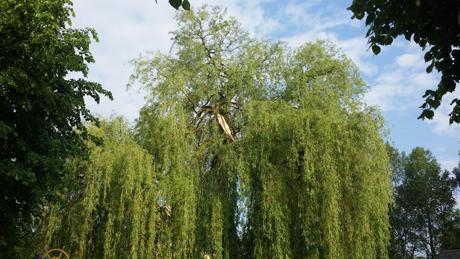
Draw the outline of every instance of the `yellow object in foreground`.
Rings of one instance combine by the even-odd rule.
[[[63,250],[61,249],[50,249],[52,250],[48,250],[42,258],[45,259],[70,259],[69,255]]]

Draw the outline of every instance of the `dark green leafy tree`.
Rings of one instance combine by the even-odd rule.
[[[429,258],[435,258],[440,250],[443,233],[447,229],[452,217],[453,209],[455,202],[453,195],[452,180],[447,171],[442,172],[439,165],[436,160],[430,152],[421,148],[417,147],[407,156],[403,154],[393,153],[391,157],[393,161],[404,161],[393,168],[394,173],[399,175],[394,182],[395,188],[395,192],[394,203],[390,210],[391,239],[389,252],[392,258],[412,258],[418,254],[424,254]]]
[[[391,258],[413,258],[416,250],[417,238],[413,225],[413,217],[405,206],[407,207],[407,198],[401,196],[398,189],[405,180],[405,163],[407,158],[404,152],[400,154],[398,150],[389,144],[388,147],[391,168],[393,175],[393,185],[395,188],[394,202],[390,208],[389,216],[391,237],[389,247],[389,254]]]
[[[441,73],[442,77],[435,90],[427,90],[424,95],[425,101],[421,107],[423,110],[419,118],[430,119],[434,116],[434,110],[440,106],[442,99],[447,93],[454,92],[460,79],[460,1],[419,0],[354,0],[349,8],[354,13],[353,18],[360,19],[365,19],[365,23],[369,29],[366,36],[374,53],[378,54],[383,46],[392,44],[393,40],[402,34],[408,40],[412,40],[423,49],[428,48],[424,57],[425,61],[430,63],[425,71],[430,74],[434,68]],[[451,103],[450,123],[460,123],[460,99],[455,98]]]
[[[69,73],[79,73],[85,78],[88,72],[88,63],[95,62],[88,48],[92,38],[97,39],[93,29],[74,29],[70,25],[73,12],[70,0],[0,0],[0,209],[0,258],[15,258],[16,248],[26,241],[26,233],[31,233],[30,224],[31,216],[35,214],[35,205],[46,196],[51,186],[58,183],[64,174],[63,165],[68,156],[85,153],[83,142],[88,136],[83,120],[90,121],[96,120],[85,106],[85,97],[89,97],[98,102],[101,95],[112,97],[109,92],[104,90],[99,84],[82,79],[71,79]]]

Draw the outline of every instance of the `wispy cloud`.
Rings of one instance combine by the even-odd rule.
[[[369,75],[373,75],[378,71],[378,67],[371,61],[374,55],[369,50],[366,39],[361,35],[357,37],[351,37],[343,38],[340,32],[342,29],[359,27],[361,25],[349,17],[352,15],[343,8],[337,8],[337,6],[331,5],[324,1],[315,0],[311,1],[296,2],[292,1],[288,2],[283,12],[285,18],[285,22],[291,27],[290,31],[294,33],[283,38],[290,46],[296,47],[308,41],[323,40],[328,40],[333,42],[349,56],[364,74]]]
[[[368,104],[380,106],[383,112],[394,111],[402,111],[411,108],[420,106],[424,91],[436,85],[436,76],[433,74],[427,74],[424,70],[424,62],[420,53],[405,53],[394,58],[393,62],[385,67],[371,84],[369,92],[365,95],[365,99]]]
[[[414,66],[419,67],[419,65],[423,64],[424,63],[419,61],[421,61],[420,54],[417,54],[408,53],[401,55],[396,58],[396,64],[401,67],[405,68],[414,67]]]

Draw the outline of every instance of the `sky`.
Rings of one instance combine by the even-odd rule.
[[[460,125],[449,125],[448,118],[450,100],[455,96],[460,97],[460,90],[446,98],[442,106],[436,111],[434,119],[423,121],[417,119],[421,111],[418,107],[423,103],[423,94],[425,90],[435,88],[439,77],[436,73],[426,74],[422,49],[402,38],[397,40],[390,46],[384,47],[379,55],[375,56],[368,47],[365,37],[366,29],[363,22],[350,19],[352,15],[347,9],[352,0],[190,0],[193,8],[205,4],[216,4],[226,8],[229,16],[234,16],[245,30],[255,37],[283,41],[293,48],[307,42],[319,39],[332,41],[350,57],[360,69],[361,75],[368,86],[368,90],[364,97],[366,103],[380,107],[385,120],[387,139],[400,150],[409,153],[414,147],[419,146],[429,149],[435,156],[443,169],[451,170],[460,162]],[[114,101],[106,99],[99,104],[89,101],[89,107],[94,113],[107,118],[113,115],[122,115],[132,122],[138,117],[138,111],[144,104],[145,93],[137,86],[127,89],[127,83],[133,70],[130,61],[149,51],[168,53],[171,45],[170,32],[177,28],[174,20],[175,10],[165,0],[124,0],[74,0],[75,17],[72,24],[76,27],[94,27],[99,34],[99,42],[93,43],[91,48],[97,63],[90,65],[89,79],[100,83],[113,93]]]

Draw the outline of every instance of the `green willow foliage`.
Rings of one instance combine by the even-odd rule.
[[[360,99],[365,87],[351,61],[329,43],[322,42],[310,43],[293,50],[280,43],[254,39],[241,29],[234,19],[225,18],[222,9],[204,7],[194,12],[181,12],[178,16],[179,30],[173,33],[174,44],[171,53],[142,57],[134,61],[136,70],[130,83],[139,82],[150,92],[147,103],[141,110],[134,137],[143,150],[134,144],[126,130],[115,122],[102,129],[105,142],[103,147],[95,147],[90,161],[77,167],[74,183],[82,182],[82,190],[69,208],[52,207],[49,223],[45,243],[68,248],[73,257],[110,258],[275,258],[387,258],[388,228],[388,206],[391,200],[391,187],[386,148],[381,136],[382,122],[379,113],[363,104]]]
[[[74,258],[154,258],[154,253],[156,222],[159,218],[156,198],[157,190],[151,156],[134,142],[131,134],[124,122],[118,119],[110,123],[103,123],[101,128],[90,128],[90,132],[96,136],[101,137],[104,142],[103,146],[98,146],[93,143],[88,144],[91,151],[90,160],[79,160],[73,161],[71,167],[75,173],[69,175],[68,186],[64,190],[62,200],[50,206],[45,209],[47,220],[44,226],[44,235],[40,249],[62,247]]]
[[[253,103],[249,112],[250,122],[245,133],[244,146],[249,147],[243,156],[247,188],[250,195],[249,210],[249,220],[252,224],[253,250],[257,258],[273,258],[364,258],[385,257],[388,234],[387,228],[388,176],[385,163],[382,163],[381,153],[384,149],[379,134],[372,117],[365,114],[353,114],[354,118],[348,118],[340,110],[322,111],[306,107],[295,108],[284,102],[272,103]]]
[[[227,19],[219,8],[204,8],[194,12],[182,12],[177,17],[180,29],[173,33],[174,44],[170,55],[157,54],[152,57],[141,57],[134,62],[136,69],[131,82],[138,80],[151,94],[147,105],[142,109],[137,128],[138,140],[153,156],[160,184],[159,190],[162,201],[172,207],[171,220],[160,225],[164,234],[159,236],[166,245],[158,253],[159,257],[189,257],[234,258],[238,257],[265,258],[381,258],[387,257],[388,229],[388,205],[391,199],[390,175],[385,145],[381,138],[382,120],[377,112],[365,106],[359,98],[365,89],[357,70],[350,60],[326,42],[309,43],[295,50],[288,49],[283,44],[250,38],[233,19]],[[226,132],[219,117],[223,117],[230,130]]]

